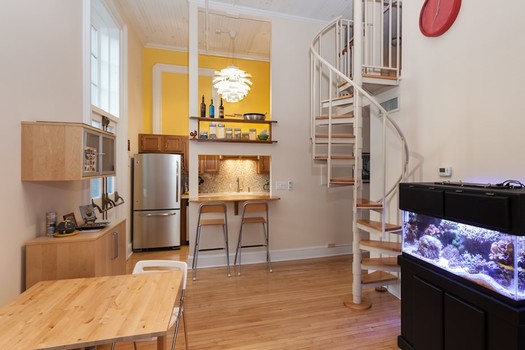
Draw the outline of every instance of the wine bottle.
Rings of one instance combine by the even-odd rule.
[[[214,113],[215,111],[213,103],[213,99],[212,98],[209,106],[209,116],[210,118],[214,118]]]
[[[219,112],[219,118],[224,118],[224,110],[222,97],[220,101]]]
[[[206,116],[206,105],[204,99],[204,94],[202,97],[202,101],[200,105],[200,116],[201,118],[205,118]]]

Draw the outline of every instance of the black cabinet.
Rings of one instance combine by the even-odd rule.
[[[398,345],[402,350],[498,350],[525,349],[525,305],[522,303],[502,302],[489,293],[483,287],[462,279],[448,272],[426,263],[409,255],[404,254],[398,257],[402,272],[401,334],[398,338]]]

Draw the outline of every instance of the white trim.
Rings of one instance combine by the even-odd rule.
[[[151,43],[144,44],[145,48],[157,49],[177,52],[188,53],[190,49],[183,47]],[[255,61],[270,62],[270,57],[268,56],[248,55],[244,54],[242,55],[237,53],[233,55],[233,59],[239,59]],[[225,53],[222,51],[216,51],[199,49],[199,54],[212,56],[223,57],[230,59],[232,58],[232,53]]]
[[[271,262],[298,260],[327,257],[345,255],[350,255],[352,252],[352,245],[342,245],[331,248],[325,246],[321,247],[311,247],[276,250],[270,251]],[[222,253],[207,254],[201,251],[198,258],[198,268],[222,267],[227,265],[226,264],[224,252]],[[266,263],[266,253],[264,249],[255,250],[248,248],[242,252],[242,264],[253,264]],[[191,266],[193,261],[193,255],[188,255],[188,265]],[[230,264],[233,265],[235,253],[230,253]]]
[[[152,116],[153,114],[152,127],[153,134],[162,134],[162,73],[190,74],[187,66],[183,66],[164,64],[155,64],[153,67],[153,86],[152,91],[153,97]],[[213,77],[215,71],[212,69],[199,68],[198,72],[200,76],[208,76]],[[212,85],[210,94],[215,101],[217,101],[217,92]]]

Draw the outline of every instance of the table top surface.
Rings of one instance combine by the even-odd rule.
[[[165,335],[168,330],[173,307],[178,301],[177,297],[181,286],[182,271],[169,271],[165,272],[73,279],[39,282],[0,309],[0,349],[69,349]]]
[[[228,202],[251,201],[272,201],[281,199],[277,196],[268,195],[254,194],[225,194],[223,195],[200,195],[197,197],[189,198],[190,202],[210,202],[217,201]]]

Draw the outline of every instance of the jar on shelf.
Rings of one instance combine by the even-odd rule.
[[[216,128],[216,133],[217,139],[224,139],[225,137],[225,124],[219,123]]]
[[[252,141],[256,141],[257,139],[257,133],[256,129],[249,129],[249,140]]]
[[[240,140],[241,138],[241,129],[239,128],[234,128],[234,139],[236,140]]]
[[[200,134],[200,139],[208,139],[208,132],[206,131],[201,131]]]
[[[233,132],[232,128],[226,128],[225,134],[225,138],[230,140],[233,139]]]
[[[217,129],[217,123],[210,123],[209,128],[209,139],[216,139],[217,137],[216,131]]]
[[[242,132],[241,136],[241,140],[249,140],[249,133],[247,132]]]

